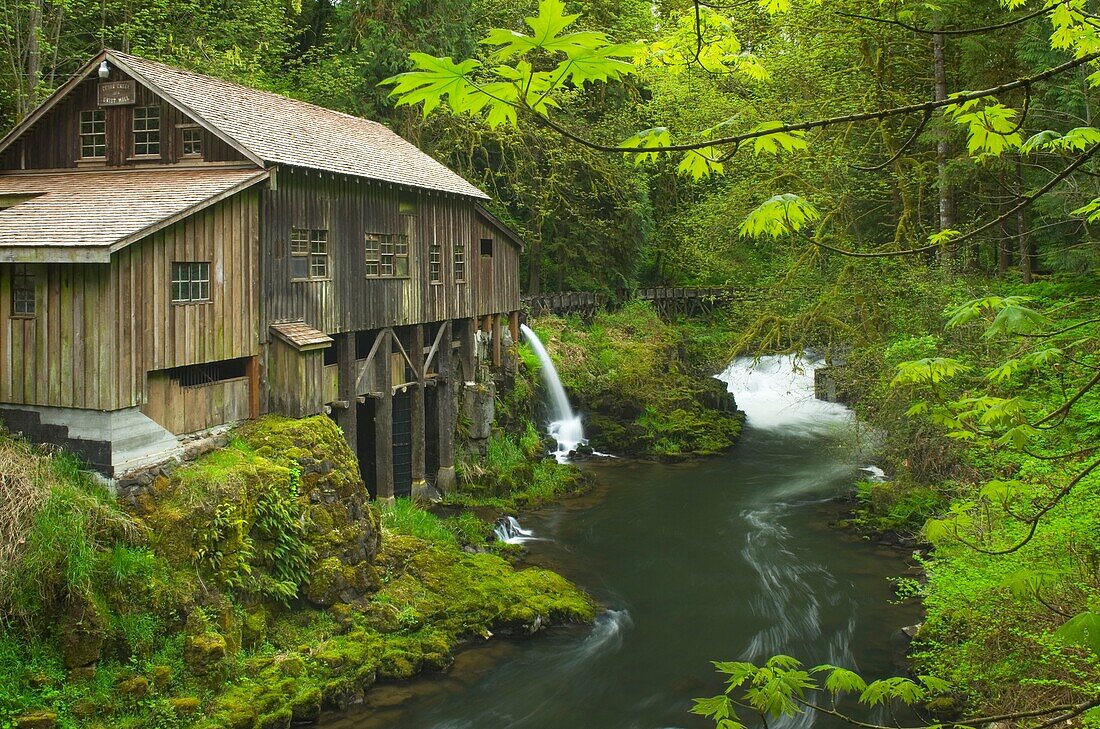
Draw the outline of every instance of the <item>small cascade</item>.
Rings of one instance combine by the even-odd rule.
[[[848,427],[855,421],[852,411],[844,405],[815,399],[813,370],[824,363],[808,360],[800,355],[763,356],[758,359],[747,357],[737,358],[717,378],[726,383],[729,390],[735,395],[738,407],[746,413],[748,422],[752,427],[803,437],[822,435],[838,427]]]
[[[559,462],[564,462],[578,446],[587,444],[580,416],[573,412],[556,369],[548,353],[536,334],[524,324],[520,324],[520,328],[525,338],[540,360],[543,379],[550,391],[553,410],[553,415],[548,427],[548,433],[557,443],[557,449],[554,455]]]
[[[532,530],[524,529],[516,518],[512,516],[504,516],[495,522],[493,533],[498,541],[508,544],[522,544],[534,538]]]

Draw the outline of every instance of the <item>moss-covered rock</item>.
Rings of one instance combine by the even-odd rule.
[[[58,717],[56,713],[51,711],[43,710],[21,715],[15,718],[15,725],[16,729],[55,729],[58,725]]]
[[[199,711],[201,707],[201,702],[197,697],[181,697],[171,698],[168,700],[169,704],[178,716],[187,716],[192,715]]]
[[[93,602],[74,595],[68,602],[60,623],[59,635],[64,663],[67,668],[75,668],[90,665],[100,658],[106,638],[105,624],[98,608]]]
[[[195,675],[203,677],[215,676],[220,673],[227,654],[227,645],[224,637],[217,633],[207,633],[200,635],[187,637],[184,658],[189,668]]]
[[[157,479],[152,490],[137,498],[137,512],[151,528],[153,547],[178,568],[197,567],[224,589],[267,600],[286,602],[302,594],[310,579],[320,573],[333,578],[332,559],[342,563],[341,579],[332,580],[333,590],[314,588],[307,593],[323,607],[337,600],[360,600],[376,588],[370,571],[380,540],[377,511],[371,504],[355,458],[335,424],[323,415],[300,420],[269,416],[237,428],[227,448],[215,451],[175,471],[169,479]],[[235,651],[239,627],[221,629]]]

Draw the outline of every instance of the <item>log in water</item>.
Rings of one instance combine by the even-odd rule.
[[[346,729],[563,729],[644,729],[713,727],[713,723],[687,713],[693,697],[719,694],[723,685],[710,660],[761,659],[779,652],[798,657],[810,666],[828,662],[848,666],[876,678],[896,672],[890,634],[916,619],[913,610],[888,605],[893,590],[887,578],[905,569],[897,554],[858,542],[827,526],[836,511],[828,500],[866,473],[853,417],[844,407],[812,400],[812,373],[792,358],[766,358],[756,365],[738,360],[723,374],[748,417],[741,442],[725,457],[687,464],[613,463],[586,464],[602,485],[595,494],[524,517],[523,526],[541,538],[529,544],[533,560],[558,570],[592,591],[609,608],[590,629],[557,631],[523,642],[502,641],[462,654],[449,674],[372,692],[373,710],[344,717],[334,725]],[[834,723],[805,715],[782,726],[825,727]]]

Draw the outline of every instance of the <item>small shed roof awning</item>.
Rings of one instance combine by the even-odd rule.
[[[325,348],[331,345],[334,340],[323,332],[309,326],[303,321],[275,323],[270,326],[271,331],[283,340],[300,351],[304,351]]]
[[[0,175],[0,262],[40,262],[107,263],[112,253],[268,177],[268,171],[253,168],[246,169],[139,170],[66,173]]]

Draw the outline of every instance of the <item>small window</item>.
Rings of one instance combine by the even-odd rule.
[[[290,243],[291,263],[291,278],[299,280],[325,279],[329,277],[328,244],[328,229],[315,229],[293,228],[291,235]]]
[[[387,234],[367,233],[364,238],[364,248],[365,270],[366,276],[371,277],[403,278],[409,276],[409,249],[408,236],[401,234]]]
[[[402,215],[416,215],[418,211],[416,196],[410,193],[402,193],[399,199],[399,213]]]
[[[381,257],[381,236],[367,232],[364,239],[365,263],[365,268],[366,276],[371,277],[376,277],[380,275]]]
[[[195,127],[181,129],[181,155],[184,157],[202,157],[202,132],[201,128]]]
[[[466,251],[465,242],[461,240],[454,242],[453,263],[453,271],[455,282],[463,282],[466,278],[466,259],[465,261]]]
[[[11,306],[12,316],[21,317],[33,317],[36,313],[36,295],[35,276],[31,267],[26,264],[17,264],[12,267]]]
[[[172,303],[182,304],[206,302],[210,300],[210,262],[172,262]]]
[[[134,156],[160,156],[160,106],[155,106],[133,108]]]
[[[106,156],[105,112],[101,110],[80,111],[80,128],[81,158],[86,159],[100,159]]]
[[[493,257],[493,240],[484,238],[480,240],[480,255],[486,257]]]
[[[429,278],[431,283],[442,283],[442,245],[437,241],[433,240],[429,246]]]

